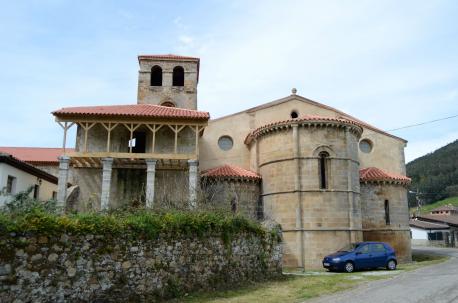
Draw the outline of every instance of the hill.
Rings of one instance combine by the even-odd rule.
[[[457,140],[431,153],[416,159],[410,162],[406,165],[407,171],[407,175],[412,178],[412,183],[410,189],[414,191],[418,190],[422,193],[421,197],[424,205],[449,197],[458,196],[458,140]],[[416,204],[414,195],[409,195],[409,203],[412,207]]]

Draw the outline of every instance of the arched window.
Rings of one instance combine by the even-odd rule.
[[[236,198],[232,198],[231,203],[231,209],[232,213],[236,213],[237,211],[237,202]]]
[[[328,182],[327,175],[328,169],[329,153],[325,152],[320,152],[319,155],[319,173],[320,189],[327,189],[328,187]]]
[[[390,225],[391,221],[390,218],[389,201],[390,200],[385,200],[384,202],[385,218],[386,225]]]
[[[173,70],[173,86],[184,86],[184,71],[183,67],[179,66],[176,66]]]
[[[152,67],[151,72],[151,86],[162,86],[162,68],[159,66],[156,65]]]
[[[173,102],[167,101],[165,102],[164,102],[160,105],[162,106],[171,107],[175,107],[175,104]]]

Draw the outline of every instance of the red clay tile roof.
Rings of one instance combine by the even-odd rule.
[[[179,108],[148,104],[134,104],[130,105],[122,105],[100,106],[69,107],[54,111],[52,114],[58,117],[79,116],[115,117],[127,117],[132,118],[132,117],[155,118],[174,118],[192,120],[207,120],[211,117],[208,112]]]
[[[57,185],[58,181],[58,178],[32,165],[20,160],[13,156],[9,154],[3,153],[0,152],[0,163],[5,163],[23,171],[42,179],[43,179],[51,183],[53,183]]]
[[[447,224],[430,222],[420,220],[416,219],[412,219],[408,222],[410,226],[419,228],[424,229],[448,229],[450,228]]]
[[[222,166],[216,167],[205,171],[202,173],[202,177],[219,178],[237,179],[239,178],[243,179],[256,180],[261,180],[261,176],[254,172],[237,166],[231,165],[224,165]]]
[[[195,60],[199,61],[200,59],[201,58],[194,57],[177,55],[173,54],[160,54],[156,55],[139,55],[138,57],[139,61],[141,59],[174,59],[181,60],[179,59],[190,60]]]
[[[58,165],[58,157],[64,153],[62,148],[53,148],[31,147],[0,147],[0,152],[2,152],[13,156],[13,157],[30,164],[35,165]],[[67,152],[74,151],[71,147],[66,149]]]
[[[260,134],[269,129],[273,127],[279,127],[292,124],[293,123],[316,122],[320,123],[321,122],[325,123],[330,122],[341,123],[354,126],[358,128],[361,133],[362,129],[360,124],[353,120],[342,117],[338,118],[334,117],[329,117],[314,115],[305,115],[300,117],[293,119],[278,121],[268,124],[262,126],[250,132],[245,139],[245,144],[249,144],[253,138],[256,138]]]
[[[378,168],[374,167],[367,167],[369,168],[360,169],[359,174],[360,172],[360,182],[392,182],[402,184],[409,184],[412,180],[406,176],[398,174],[388,172]]]

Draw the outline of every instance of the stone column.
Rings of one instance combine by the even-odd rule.
[[[147,167],[146,191],[146,208],[152,208],[154,203],[155,185],[155,173],[157,160],[153,159],[148,159],[146,160],[145,160]]]
[[[305,253],[304,232],[303,215],[301,183],[300,153],[299,130],[298,124],[292,124],[293,155],[294,159],[295,166],[294,175],[294,189],[297,201],[296,214],[296,230],[298,231],[296,234],[296,242],[299,247],[300,252],[299,253],[300,257],[298,265],[299,267],[304,268],[305,266]]]
[[[195,208],[197,205],[197,197],[198,177],[198,161],[196,160],[188,160],[189,170],[189,198],[190,208]]]
[[[102,159],[103,165],[102,183],[101,200],[101,210],[108,210],[109,206],[110,196],[111,183],[112,171],[113,158],[104,158]]]
[[[346,154],[347,160],[347,190],[348,208],[349,230],[349,242],[354,243],[362,241],[362,219],[360,198],[360,194],[359,181],[355,178],[355,174],[359,171],[359,167],[355,168],[356,163],[352,162],[357,158],[357,151],[358,145],[354,146],[356,142],[351,139],[352,135],[348,126],[345,129]]]
[[[70,161],[70,157],[66,156],[60,156],[59,159],[59,169],[58,182],[57,203],[58,207],[65,208],[66,198],[67,193],[68,175],[69,165]]]

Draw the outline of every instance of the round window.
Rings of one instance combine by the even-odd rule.
[[[359,146],[360,150],[365,153],[370,153],[372,151],[373,147],[373,145],[371,141],[367,139],[364,139],[360,141]]]
[[[220,148],[221,149],[226,151],[231,149],[233,146],[233,141],[231,137],[227,136],[223,136],[218,139],[218,145]]]
[[[294,119],[298,118],[298,112],[296,111],[292,111],[290,115],[292,119]]]

